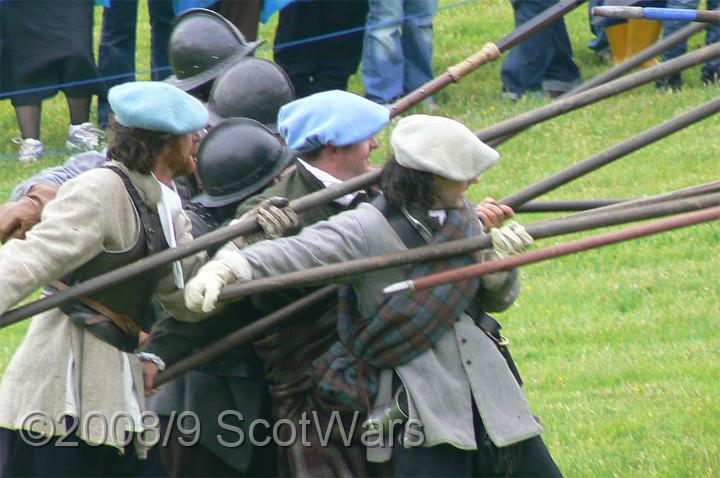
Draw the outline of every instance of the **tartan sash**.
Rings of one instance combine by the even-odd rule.
[[[470,280],[455,282],[427,290],[389,297],[382,303],[373,316],[366,318],[359,317],[355,290],[349,285],[341,285],[338,298],[338,341],[325,354],[314,363],[315,376],[322,391],[333,396],[343,405],[366,408],[377,390],[378,370],[394,368],[410,361],[430,348],[446,333],[465,311],[478,291],[481,279],[475,278]],[[445,225],[436,233],[431,245],[476,236],[481,233],[481,226],[473,207],[466,200],[463,209],[448,210]],[[406,276],[411,279],[468,265],[477,261],[477,254],[468,254],[452,258],[415,264]]]

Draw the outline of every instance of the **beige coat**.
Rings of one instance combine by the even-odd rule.
[[[122,421],[116,421],[115,433],[104,432],[102,419],[87,417],[100,414],[109,426],[112,417],[128,411],[123,384],[123,355],[127,355],[131,365],[135,391],[140,407],[145,409],[141,367],[135,355],[122,353],[76,325],[56,308],[33,318],[25,339],[11,360],[0,385],[0,427],[11,429],[30,428],[38,432],[65,434],[65,422],[56,422],[54,427],[38,422],[31,425],[26,418],[38,410],[55,420],[67,410],[65,403],[70,353],[74,359],[74,389],[78,392],[75,400],[80,420],[79,435],[85,441],[121,447],[124,434]],[[29,232],[25,240],[12,240],[0,249],[0,312],[4,312],[35,290],[75,269],[103,251],[119,252],[131,248],[137,240],[139,220],[122,180],[115,172],[99,167],[69,181],[60,189],[56,199],[48,204],[43,212],[42,221]],[[168,310],[180,319],[195,320],[183,306],[182,290],[177,290],[169,273],[159,284],[158,296]],[[149,209],[154,210],[161,194],[160,184],[151,176],[128,171],[129,177]],[[180,213],[174,223],[178,243],[190,241],[190,225],[186,216]],[[204,253],[183,260],[183,269],[188,277],[204,259]]]

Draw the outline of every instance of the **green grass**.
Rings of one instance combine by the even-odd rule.
[[[717,253],[720,240],[720,226],[712,223],[530,266],[523,270],[524,290],[514,307],[499,316],[525,381],[525,389],[535,413],[541,417],[546,428],[545,439],[566,476],[599,477],[712,477],[720,475],[720,303]],[[501,146],[501,164],[484,175],[469,195],[476,201],[486,196],[502,197],[719,95],[719,88],[701,86],[699,66],[684,72],[685,88],[677,94],[659,94],[651,84],[534,127]],[[713,117],[548,194],[548,199],[632,197],[675,189],[717,179],[720,151],[720,121]],[[467,57],[487,41],[498,39],[513,29],[512,12],[507,0],[481,0],[437,14],[434,65],[437,73]],[[438,94],[439,113],[462,121],[477,130],[543,104],[541,99],[528,99],[513,105],[500,98],[499,62],[484,67]],[[585,46],[590,37],[584,6],[566,17],[577,60],[586,79],[610,67],[599,62]],[[60,96],[45,103],[43,138],[50,149],[61,149],[67,127],[64,100]],[[4,157],[0,159],[0,197],[6,197],[15,183],[42,168],[63,162],[63,157],[49,157],[30,167]],[[0,155],[16,151],[9,138],[17,134],[11,105],[0,101]],[[27,328],[25,323],[0,331],[0,371],[4,368]],[[140,69],[147,69],[147,30],[141,30]],[[383,145],[373,158],[380,163],[387,154],[389,129],[379,137]],[[272,41],[273,24],[261,28],[261,37]],[[525,224],[547,217],[527,214],[520,217]],[[356,75],[351,82],[352,91],[362,92],[360,78]],[[691,50],[702,46],[702,35],[690,39]],[[260,56],[270,57],[269,47],[260,51]],[[550,244],[564,239],[538,241],[540,245]]]

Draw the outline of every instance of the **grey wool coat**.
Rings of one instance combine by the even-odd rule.
[[[543,430],[533,417],[523,393],[494,344],[475,324],[469,316],[465,315],[433,347],[409,362],[395,369],[410,394],[410,418],[422,420],[426,447],[446,442],[460,449],[475,449],[471,402],[475,402],[490,437],[499,446],[506,446],[540,434]],[[355,210],[343,213],[304,229],[298,235],[273,241],[262,241],[240,251],[235,248],[233,260],[230,246],[217,256],[233,267],[241,268],[249,262],[255,279],[349,260],[407,250],[405,245],[381,213],[370,204],[362,204]],[[407,266],[367,274],[350,279],[358,297],[359,317],[369,318],[383,301],[382,289],[389,284],[406,278]],[[485,290],[479,298],[486,311],[503,310],[513,302],[519,289],[517,273],[513,272],[502,287],[494,292]],[[381,372],[380,389],[376,398],[376,405],[381,406],[390,402],[390,387],[391,369]]]
[[[75,400],[80,422],[78,433],[84,441],[122,448],[125,428],[122,420],[117,420],[114,433],[103,431],[103,422],[110,426],[113,415],[129,412],[128,406],[133,400],[124,395],[123,362],[129,361],[136,400],[142,410],[144,406],[142,371],[139,361],[133,354],[126,354],[105,343],[75,324],[56,308],[33,318],[26,336],[7,368],[0,384],[0,427],[10,429],[31,428],[24,420],[31,412],[40,411],[56,420],[54,428],[35,421],[32,430],[47,435],[54,431],[57,435],[66,433],[64,420],[56,421],[66,410],[66,392],[69,384],[76,393]],[[128,250],[137,242],[139,219],[121,178],[111,170],[99,168],[86,172],[64,184],[55,199],[44,208],[41,222],[32,229],[24,240],[11,240],[0,249],[0,312],[4,312],[35,290],[72,271],[104,251],[115,252]],[[157,294],[164,306],[176,317],[187,320],[200,320],[185,308],[181,290],[176,289],[172,275],[168,273],[160,282]],[[130,172],[121,163],[111,163],[125,170],[149,210],[155,210],[161,195],[161,186],[153,176]],[[191,240],[189,222],[184,214],[179,214],[174,221],[175,233],[178,244]],[[204,252],[183,260],[185,276],[190,276],[205,258]],[[74,360],[73,374],[68,373],[70,356]],[[100,415],[103,419],[86,420],[89,414]]]

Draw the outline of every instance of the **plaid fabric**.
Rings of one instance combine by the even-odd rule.
[[[270,394],[273,398],[272,409],[273,416],[280,418],[286,417],[293,413],[304,393],[315,385],[307,373],[308,365],[328,350],[337,340],[336,323],[337,309],[335,299],[321,304],[291,323],[283,326],[255,342],[255,349],[258,355],[263,361]]]
[[[372,317],[361,319],[357,313],[357,297],[353,288],[349,286],[342,286],[339,293],[338,316],[338,340],[330,350],[314,363],[313,373],[320,389],[344,405],[363,408],[368,407],[372,397],[377,392],[378,369],[394,368],[410,361],[430,348],[448,331],[466,309],[478,291],[480,280],[476,278],[471,280],[456,282],[431,289],[389,297],[378,309]],[[445,223],[431,243],[436,244],[475,236],[481,233],[481,227],[473,207],[466,201],[464,209],[449,210]],[[415,278],[468,265],[477,261],[476,255],[472,254],[434,262],[417,264],[411,270],[407,277]]]
[[[297,408],[286,417],[294,422],[297,436],[293,437],[289,426],[278,427],[280,442],[289,442],[295,438],[289,446],[278,447],[278,475],[286,477],[325,477],[329,478],[381,476],[365,458],[366,449],[359,439],[363,430],[361,426],[365,415],[328,404],[316,388],[302,395]],[[341,425],[350,441],[346,444],[340,432]],[[332,412],[336,412],[335,422],[330,420]],[[300,436],[301,430],[305,430],[304,437]],[[306,424],[302,425],[303,418]]]

